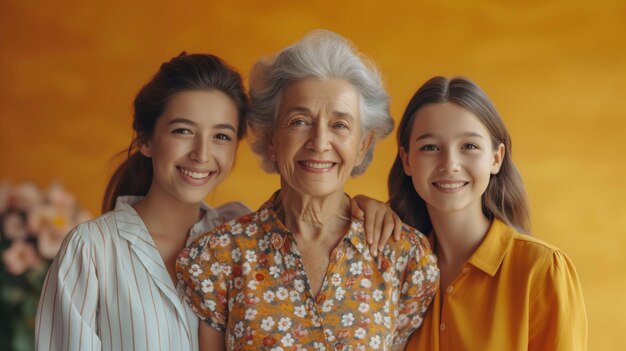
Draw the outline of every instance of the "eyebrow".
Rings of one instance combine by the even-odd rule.
[[[353,120],[355,119],[353,115],[351,113],[347,112],[333,111],[333,114],[338,117],[343,118],[345,118]]]
[[[473,132],[465,132],[461,134],[458,136],[465,137],[474,137],[484,139],[484,138],[481,134]],[[426,133],[417,137],[415,140],[416,141],[429,138],[433,138],[437,136],[436,134],[432,133]]]
[[[308,114],[312,114],[310,110],[308,108],[299,106],[295,106],[288,110],[288,113],[298,112]]]
[[[185,124],[193,126],[197,126],[197,123],[191,120],[184,118],[175,118],[168,122],[168,125],[176,124],[178,123]],[[215,125],[211,128],[214,129],[226,129],[231,130],[236,133],[237,132],[235,127],[230,124],[226,123],[221,123],[216,125]]]
[[[218,124],[214,126],[213,125],[213,129],[227,129],[232,131],[236,133],[237,132],[235,128],[230,124],[222,123],[224,124]]]
[[[177,124],[177,123],[186,124],[194,126],[197,125],[194,121],[184,118],[174,118],[168,122],[168,125]]]
[[[287,111],[289,112],[287,113],[299,112],[310,116],[313,114],[311,110],[306,107],[300,106],[296,106]],[[342,118],[346,118],[354,120],[355,119],[353,115],[351,113],[338,111],[334,110],[332,113],[334,116]]]

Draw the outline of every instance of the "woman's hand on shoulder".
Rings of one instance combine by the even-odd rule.
[[[387,204],[363,195],[357,195],[351,199],[351,211],[353,217],[364,220],[364,225],[367,242],[370,244],[370,251],[373,256],[377,256],[379,251],[383,251],[384,247],[392,235],[396,241],[400,240],[402,233],[402,229],[403,223],[400,218]]]

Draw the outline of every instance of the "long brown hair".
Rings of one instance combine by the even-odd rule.
[[[139,152],[139,146],[151,138],[157,121],[164,111],[173,95],[184,91],[197,90],[217,90],[222,92],[234,102],[238,110],[239,127],[237,136],[240,141],[245,134],[247,113],[249,101],[243,87],[241,76],[232,68],[227,65],[218,57],[208,54],[194,54],[188,55],[184,53],[162,64],[159,70],[149,82],[141,88],[134,101],[134,109],[133,122],[134,137],[127,151],[127,158],[117,169],[112,176],[107,186],[102,205],[102,212],[113,210],[117,196],[123,195],[146,195],[151,185],[153,172],[151,159],[144,156]]]
[[[397,130],[398,151],[401,147],[408,151],[412,128],[418,110],[427,104],[448,102],[456,104],[473,113],[488,129],[494,148],[501,143],[505,145],[505,154],[499,173],[492,175],[485,192],[482,197],[482,211],[491,220],[498,218],[522,233],[529,233],[530,229],[529,209],[521,177],[511,157],[512,149],[511,138],[499,114],[483,90],[470,80],[463,78],[448,79],[444,77],[434,77],[422,85],[413,96],[406,109]],[[410,176],[405,174],[399,150],[388,178],[389,201],[390,205],[406,223],[425,233],[430,233],[432,226],[425,202],[415,190]]]

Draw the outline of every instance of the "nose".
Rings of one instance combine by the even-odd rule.
[[[210,149],[210,143],[207,137],[199,136],[194,138],[193,145],[191,150],[189,154],[189,158],[197,162],[204,163],[208,162],[209,157]]]
[[[439,171],[444,173],[457,172],[461,169],[458,156],[455,150],[446,150],[441,153],[441,157],[439,165]]]
[[[318,153],[322,153],[330,149],[330,142],[331,136],[327,126],[317,123],[311,130],[308,144],[308,148]]]

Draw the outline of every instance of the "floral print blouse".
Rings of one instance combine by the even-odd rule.
[[[348,231],[333,251],[322,287],[317,297],[311,293],[306,273],[294,238],[272,209],[272,198],[256,212],[246,215],[217,227],[188,246],[178,257],[177,274],[189,303],[198,316],[216,329],[226,333],[226,345],[229,350],[388,350],[393,346],[405,342],[414,330],[418,328],[438,286],[439,274],[435,257],[426,238],[411,227],[403,227],[403,238],[397,242],[390,240],[379,257],[370,256],[362,221],[353,219]]]

